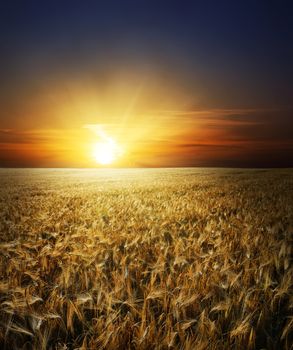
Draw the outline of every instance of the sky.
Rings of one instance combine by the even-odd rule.
[[[94,154],[95,144],[112,139],[121,151],[110,166],[120,167],[186,167],[190,166],[217,167],[293,167],[293,6],[291,1],[230,1],[146,0],[46,1],[0,0],[0,167],[101,167]]]

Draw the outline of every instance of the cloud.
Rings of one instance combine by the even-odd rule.
[[[196,149],[200,148],[207,149],[224,149],[239,148],[243,148],[243,145],[237,144],[221,144],[213,143],[215,144],[201,143],[180,143],[182,144],[178,144],[177,147],[185,149],[191,149],[195,148]]]
[[[106,133],[104,129],[104,125],[102,124],[86,124],[82,127],[85,129],[87,129],[91,131],[97,136],[103,140],[107,141],[109,140],[109,136]]]

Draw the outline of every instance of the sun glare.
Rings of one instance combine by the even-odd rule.
[[[109,138],[109,139],[104,141],[98,142],[94,144],[93,154],[95,161],[101,165],[109,165],[113,163],[119,156],[121,154],[121,150],[118,146],[115,141]]]

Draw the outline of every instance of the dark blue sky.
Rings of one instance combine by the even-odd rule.
[[[0,121],[2,128],[11,128],[15,125],[33,127],[33,123],[28,114],[32,112],[28,101],[42,100],[50,87],[63,86],[61,82],[84,81],[97,78],[107,86],[113,79],[113,75],[126,77],[130,75],[147,77],[151,74],[158,85],[170,86],[163,91],[172,95],[176,89],[186,96],[178,101],[178,109],[191,109],[255,108],[276,110],[275,123],[278,130],[292,125],[293,57],[293,7],[291,1],[183,1],[159,0],[55,1],[27,1],[2,0],[0,4],[0,74],[1,78],[0,95],[1,110]],[[159,99],[149,95],[148,100],[153,109],[168,109],[168,103],[158,103]],[[51,127],[57,123],[52,115]],[[177,109],[173,104],[169,109]]]
[[[26,74],[51,74],[59,70],[86,70],[90,64],[102,68],[110,62],[159,68],[168,75],[168,69],[177,71],[183,80],[187,77],[198,78],[203,87],[211,92],[210,100],[217,105],[276,105],[290,105],[293,76],[293,12],[289,1],[142,1],[15,1],[1,1],[1,77],[17,82],[17,78],[26,79]],[[223,85],[228,89],[232,89],[230,98],[219,91]]]

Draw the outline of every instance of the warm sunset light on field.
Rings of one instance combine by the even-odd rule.
[[[293,282],[292,249],[293,215],[293,86],[293,1],[236,0],[86,0],[0,0],[0,349],[13,350],[259,350],[293,350],[292,286]]]

